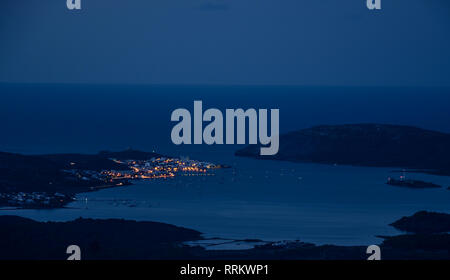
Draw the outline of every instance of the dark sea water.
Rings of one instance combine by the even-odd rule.
[[[0,142],[0,150],[24,153],[74,152],[95,152],[106,149],[122,149],[129,147],[149,150],[154,149],[169,153],[175,150],[187,154],[193,148],[201,153],[212,152],[230,147],[177,147],[170,142],[170,131],[173,125],[170,121],[171,112],[176,109],[182,107],[193,111],[193,100],[203,100],[204,109],[215,107],[220,109],[231,108],[280,108],[280,130],[284,132],[322,124],[336,124],[370,122],[412,125],[432,129],[450,132],[450,89],[402,88],[336,88],[292,87],[242,87],[182,86],[64,85],[0,85],[0,124],[2,135]]]
[[[206,236],[237,239],[256,238],[267,240],[301,240],[320,244],[367,245],[381,242],[375,235],[398,234],[388,224],[405,215],[410,215],[419,210],[430,210],[450,212],[450,191],[445,189],[417,190],[391,187],[385,184],[386,178],[393,175],[391,168],[372,168],[266,161],[234,157],[233,152],[240,146],[174,146],[170,139],[170,113],[177,108],[182,107],[193,110],[193,100],[203,100],[203,108],[280,108],[280,130],[284,132],[322,124],[360,123],[364,122],[414,125],[424,128],[450,132],[450,91],[446,89],[386,88],[333,88],[165,86],[1,85],[0,121],[1,129],[0,150],[29,154],[64,152],[94,153],[105,149],[120,150],[128,147],[203,160],[233,165],[232,169],[218,170],[215,176],[195,177],[177,177],[172,179],[137,182],[131,186],[78,195],[79,200],[71,204],[69,209],[47,210],[3,210],[1,214],[16,214],[40,220],[69,220],[79,217],[114,218],[160,221],[199,230]],[[415,174],[409,176],[450,187],[450,177]]]

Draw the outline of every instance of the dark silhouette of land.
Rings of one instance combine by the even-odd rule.
[[[390,225],[399,230],[411,233],[422,234],[429,234],[446,233],[450,232],[450,215],[442,213],[424,211],[420,211],[409,217],[404,217],[393,223]]]
[[[208,251],[201,247],[188,247],[182,242],[199,240],[203,237],[199,232],[162,223],[148,222],[139,222],[126,220],[112,219],[105,220],[79,219],[68,222],[38,222],[28,219],[15,216],[0,216],[0,259],[67,259],[66,248],[70,245],[78,245],[82,252],[82,259],[188,259],[265,260],[326,259],[346,259],[359,260],[367,259],[366,246],[337,246],[331,245],[319,246],[298,241],[279,245],[275,243],[268,243],[249,250],[216,250]],[[449,214],[419,212],[412,216],[403,218],[392,224],[397,227],[404,228],[421,233],[386,237],[380,245],[383,259],[450,259],[450,235],[442,232],[448,229]],[[433,230],[424,231],[422,227]]]
[[[180,243],[184,241],[193,240],[201,238],[199,232],[162,223],[129,221],[114,219],[103,220],[79,219],[69,222],[53,222],[41,223],[28,219],[15,216],[0,216],[0,259],[67,259],[66,248],[70,245],[78,245],[82,250],[82,259],[168,259],[185,258],[190,256]]]
[[[394,186],[409,188],[414,189],[425,189],[442,188],[442,186],[432,183],[419,180],[403,179],[397,180],[399,179],[388,178],[388,180],[386,184]]]
[[[284,160],[298,162],[308,162],[362,166],[385,167],[398,167],[418,171],[442,175],[450,175],[450,134],[407,126],[376,124],[351,124],[347,125],[330,125],[318,126],[281,135],[279,153],[273,156],[259,156],[259,145],[251,145],[237,151],[235,155],[267,159]]]

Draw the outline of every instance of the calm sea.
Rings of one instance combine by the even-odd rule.
[[[128,147],[232,165],[232,169],[218,170],[215,176],[185,177],[136,183],[135,185],[79,195],[79,200],[70,205],[70,209],[48,210],[25,210],[3,211],[0,214],[15,214],[39,220],[69,220],[80,217],[113,218],[159,221],[187,227],[201,231],[208,237],[239,239],[256,238],[266,240],[300,240],[319,244],[366,245],[380,242],[376,235],[398,234],[388,224],[405,215],[410,215],[420,210],[450,211],[450,191],[445,189],[415,190],[391,187],[385,184],[386,178],[393,175],[390,168],[371,168],[265,161],[234,157],[233,153],[239,146],[174,146],[170,140],[170,114],[175,108],[183,107],[192,110],[194,100],[203,100],[203,108],[280,108],[280,128],[284,132],[321,124],[359,123],[365,122],[415,125],[424,128],[450,132],[450,91],[446,89],[378,88],[234,87],[184,86],[22,85],[0,85],[1,98],[0,109],[1,138],[0,150],[30,154],[65,152],[93,153],[102,150],[120,150]],[[412,177],[450,186],[450,178],[415,173]]]

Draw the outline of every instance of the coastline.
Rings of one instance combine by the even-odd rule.
[[[259,156],[259,145],[250,145],[235,152],[236,156],[256,158],[257,159],[310,163],[333,164],[355,166],[401,168],[409,172],[421,172],[435,175],[450,176],[450,149],[448,145],[450,141],[450,134],[411,126],[370,123],[363,123],[359,124],[329,125],[320,125],[305,129],[298,130],[280,135],[280,145],[278,154],[271,156]]]
[[[279,260],[283,259],[302,260],[362,260],[367,259],[366,246],[354,246],[316,245],[299,241],[289,242],[270,242],[245,250],[208,250],[200,246],[188,246],[183,244],[187,242],[203,240],[200,232],[163,223],[144,222],[116,219],[97,220],[80,218],[69,222],[38,222],[16,216],[0,216],[0,245],[2,249],[0,253],[0,259],[32,259],[51,260],[64,259],[65,247],[69,244],[76,244],[82,248],[83,256],[86,260],[118,259],[122,260],[131,259],[158,259],[237,260]],[[384,241],[379,245],[383,253],[383,259],[448,259],[450,255],[449,247],[450,235],[437,230],[425,234],[416,232],[395,236],[383,237]],[[420,223],[433,223],[436,216],[445,220],[444,230],[448,230],[450,219],[450,214],[419,212],[412,216],[403,218],[393,223],[402,223],[406,220],[413,224]],[[237,240],[241,242],[254,242],[258,240]],[[32,241],[26,236],[36,236]],[[58,234],[53,234],[57,228]]]
[[[208,175],[217,169],[230,168],[229,165],[183,159],[129,149],[121,152],[112,152],[102,151],[95,155],[87,154],[53,154],[33,156],[26,156],[18,154],[0,153],[0,189],[0,207],[14,206],[24,209],[50,209],[61,208],[74,201],[76,194],[96,191],[104,189],[132,185],[134,180],[146,180],[172,178],[179,174]]]
[[[233,259],[272,258],[281,259],[285,258],[300,259],[365,259],[364,246],[315,245],[311,243],[291,242],[281,245],[271,242],[267,242],[262,245],[257,245],[253,248],[248,250],[207,250],[195,246],[187,248],[183,245],[185,241],[195,241],[193,240],[184,240],[183,242],[173,243],[171,247],[182,247],[178,252],[187,258],[210,259]],[[107,158],[100,153],[99,155],[88,155],[89,159],[87,162],[82,162],[80,169],[68,174],[75,175],[78,179],[68,189],[71,195],[87,192],[91,192],[133,184],[134,177],[124,177],[123,175],[137,176],[142,174],[141,165],[134,159],[127,157],[119,160]],[[423,236],[416,235],[411,241],[411,236],[399,236],[384,236],[383,250],[388,252],[387,258],[398,258],[403,257],[409,259],[416,258],[429,258],[436,259],[449,257],[431,246],[431,251],[423,254],[416,250],[423,250],[416,245],[424,242]],[[57,158],[57,167],[67,173],[65,168],[74,166],[80,163],[72,161],[73,157],[83,157],[87,155],[62,154],[64,155],[46,155],[45,158]],[[99,180],[95,177],[90,178],[85,176],[102,174],[104,166],[91,163],[100,159],[105,164],[122,164],[117,166],[123,167],[122,171],[108,171],[106,181]],[[434,242],[437,237],[439,242],[445,242],[449,236],[442,234],[428,239]],[[406,251],[402,248],[395,247],[406,242],[417,244],[410,247],[410,251]],[[21,209],[52,209],[64,207],[70,200],[63,205],[52,207],[30,207]],[[105,220],[92,220],[96,223],[102,224]],[[149,158],[143,157],[143,163],[148,163]],[[113,184],[104,183],[115,178]],[[55,184],[49,184],[49,188],[54,190]],[[226,165],[217,165],[217,168],[226,168]],[[146,255],[134,255],[138,258],[146,257]],[[242,242],[251,242],[247,240],[234,240]],[[134,173],[123,172],[132,169]],[[156,161],[166,163],[166,157],[161,161]],[[136,221],[123,220],[132,223]],[[134,172],[133,167],[139,170]],[[56,188],[62,187],[60,183]],[[204,172],[196,169],[196,172]],[[76,221],[68,221],[69,224]],[[91,168],[96,170],[83,169]],[[154,158],[150,162],[155,162]],[[122,162],[126,162],[125,167]],[[49,176],[43,180],[48,180]],[[310,161],[316,163],[324,163],[318,162]],[[174,256],[165,256],[171,258]],[[349,166],[350,164],[343,164]]]

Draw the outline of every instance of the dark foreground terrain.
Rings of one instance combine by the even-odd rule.
[[[150,259],[185,258],[190,257],[190,253],[181,246],[180,242],[199,239],[201,234],[196,231],[161,223],[128,221],[115,219],[102,220],[80,219],[68,222],[51,222],[43,223],[15,216],[0,216],[0,259],[67,259],[66,249],[70,245],[77,245],[82,249],[82,259]]]
[[[388,167],[396,167],[442,175],[450,175],[450,134],[407,126],[376,124],[351,124],[349,125],[328,125],[318,126],[281,135],[279,151],[277,155],[260,157],[258,145],[251,145],[236,152],[236,155],[266,159],[284,160],[298,162],[309,162],[365,166]]]
[[[79,219],[68,222],[39,222],[15,216],[0,216],[0,259],[64,259],[68,257],[66,250],[69,245],[78,245],[82,252],[82,259],[233,259],[237,260],[264,259],[367,259],[366,249],[369,244],[362,246],[335,246],[331,245],[321,246],[299,242],[293,242],[281,244],[269,243],[250,250],[224,250],[208,251],[200,247],[190,247],[183,245],[184,242],[202,239],[201,234],[196,231],[165,224],[152,222],[141,222],[113,219],[105,220]],[[420,212],[410,217],[405,217],[394,223],[395,227],[408,230],[413,233],[390,237],[384,237],[384,241],[380,244],[382,259],[450,259],[450,235],[446,233],[450,219],[450,214]]]

